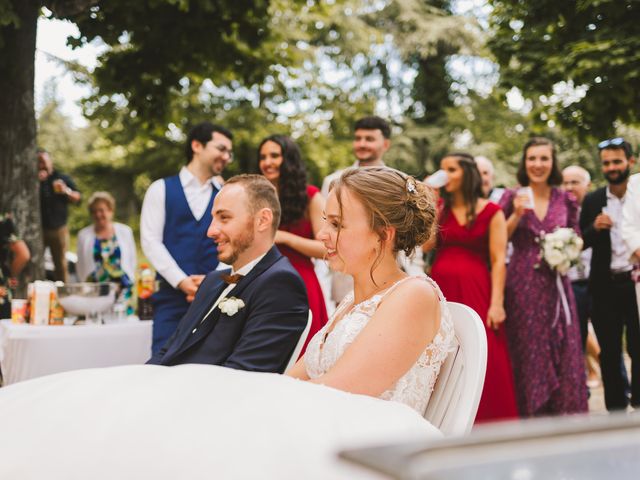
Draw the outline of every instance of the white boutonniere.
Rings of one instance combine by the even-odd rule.
[[[241,299],[234,297],[230,297],[224,299],[219,302],[218,307],[221,311],[223,313],[229,316],[235,315],[240,309],[245,307],[245,303]]]

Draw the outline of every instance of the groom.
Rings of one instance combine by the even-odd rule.
[[[219,365],[242,370],[282,373],[306,324],[309,308],[305,287],[299,275],[273,244],[280,218],[280,207],[275,189],[268,180],[258,175],[238,175],[228,180],[213,201],[212,222],[206,234],[217,244],[219,261],[232,265],[232,271],[214,271],[208,274],[198,290],[190,307],[179,323],[176,331],[163,346],[147,363],[168,366],[190,363]]]

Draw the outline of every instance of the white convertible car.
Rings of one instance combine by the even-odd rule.
[[[72,371],[31,380],[0,389],[0,479],[7,479],[213,479],[340,479],[379,478],[379,474],[339,459],[337,453],[342,450],[409,440],[422,441],[441,438],[440,432],[409,407],[401,404],[348,393],[278,375],[237,371],[220,367],[197,365],[166,367],[143,365]]]

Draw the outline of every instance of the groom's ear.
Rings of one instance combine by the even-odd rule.
[[[272,232],[273,214],[272,210],[268,208],[262,208],[256,213],[255,218],[255,223],[257,232],[262,232],[267,231]]]

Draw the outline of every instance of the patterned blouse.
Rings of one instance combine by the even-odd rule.
[[[93,256],[97,268],[88,276],[87,281],[96,282],[114,282],[119,284],[121,288],[121,298],[127,303],[127,314],[130,315],[134,313],[132,302],[132,290],[133,282],[121,267],[121,251],[115,235],[107,239],[96,238],[94,243]]]

